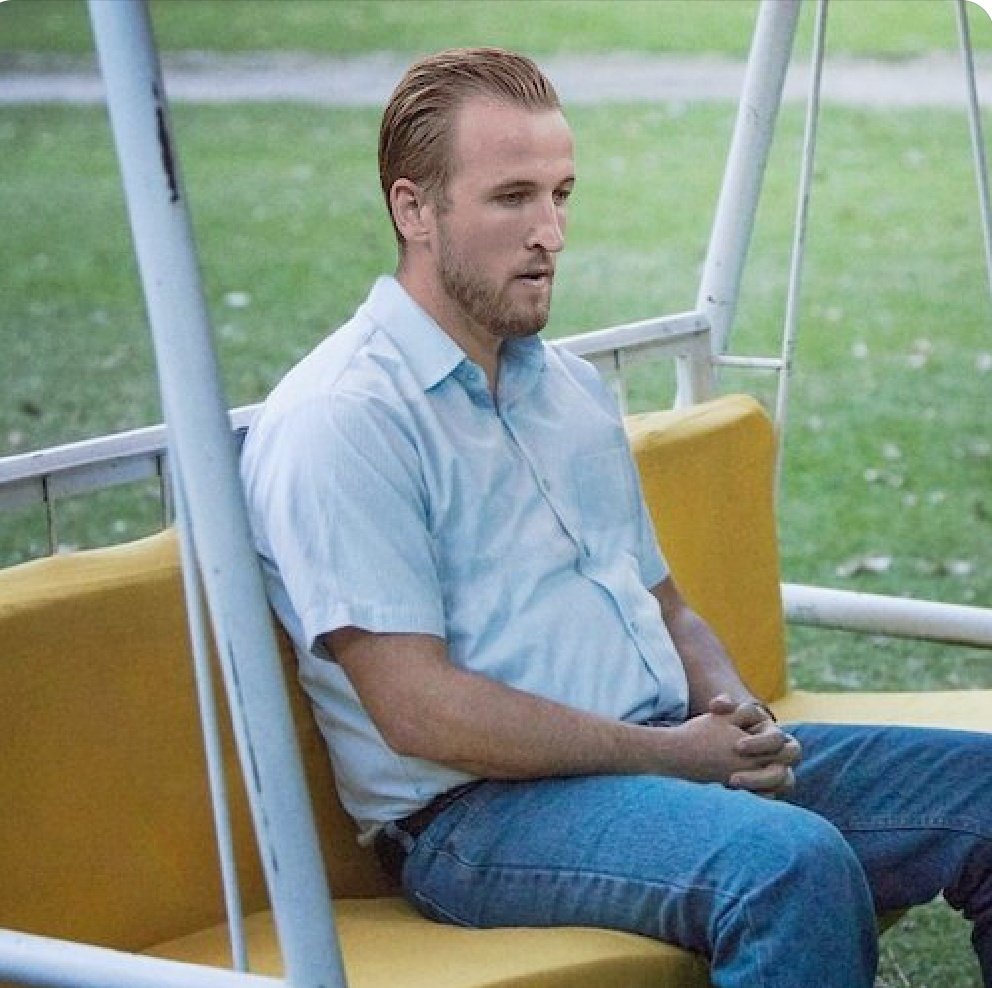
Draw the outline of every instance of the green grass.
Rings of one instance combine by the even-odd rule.
[[[451,45],[500,44],[539,54],[623,49],[650,52],[717,52],[740,56],[746,54],[756,6],[753,0],[445,0],[153,0],[153,18],[162,48],[223,51],[293,49],[347,54],[384,49],[418,52]],[[951,50],[957,43],[952,8],[948,0],[834,0],[830,15],[831,51],[905,58],[937,47]],[[83,0],[9,0],[0,10],[0,33],[4,51],[79,53],[92,49]],[[970,14],[977,48],[992,48],[992,22],[976,5]],[[804,13],[801,31],[804,46],[810,35],[811,12]]]

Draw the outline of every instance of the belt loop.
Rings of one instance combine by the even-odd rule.
[[[403,865],[415,846],[417,839],[440,814],[485,781],[478,779],[441,793],[423,807],[404,818],[384,824],[374,839],[373,846],[381,865],[388,876],[395,884],[401,885]]]
[[[387,838],[399,844],[406,856],[412,851],[415,844],[415,836],[410,834],[400,826],[400,822],[391,821],[386,823],[382,829],[382,834]]]

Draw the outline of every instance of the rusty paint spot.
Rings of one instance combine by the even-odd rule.
[[[176,203],[180,199],[175,164],[171,142],[167,126],[161,92],[157,84],[153,84],[153,93],[156,105],[157,134],[163,167],[167,177],[170,191],[170,203]]]
[[[271,841],[271,826],[262,796],[262,778],[250,732],[247,728],[247,718],[233,645],[229,640],[224,642],[228,671],[229,669],[235,702],[245,720],[246,729],[243,733],[245,751],[250,765],[251,777],[256,797],[252,802],[258,813],[260,824],[260,832],[256,834],[260,851],[267,848],[272,876],[279,876],[279,862],[275,847]]]

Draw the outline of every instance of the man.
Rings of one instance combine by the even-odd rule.
[[[972,919],[987,986],[992,981],[992,737],[944,732],[803,725],[785,732],[746,688],[714,634],[684,602],[657,549],[618,411],[590,366],[535,337],[546,322],[575,174],[571,134],[552,87],[532,62],[506,51],[480,49],[444,52],[413,65],[389,101],[380,132],[380,177],[399,246],[397,278],[381,278],[355,317],[291,371],[270,397],[247,439],[243,470],[257,542],[275,608],[296,642],[303,680],[328,743],[342,800],[418,909],[439,920],[468,925],[594,925],[638,931],[705,953],[719,985],[870,987],[877,956],[874,911],[926,901],[941,891]]]

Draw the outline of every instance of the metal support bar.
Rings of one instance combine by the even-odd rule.
[[[776,451],[774,471],[774,488],[776,493],[780,490],[784,451],[784,439],[790,386],[798,327],[800,290],[804,262],[810,198],[815,156],[821,85],[824,56],[828,0],[818,0],[811,59],[812,67],[809,86],[801,168],[798,186],[796,211],[783,332],[781,355],[782,370],[779,376],[774,418],[776,441]]]
[[[712,358],[712,364],[717,367],[724,367],[753,370],[764,370],[778,372],[783,369],[783,362],[781,358],[775,357],[762,357],[727,355],[717,355]]]
[[[643,359],[656,359],[663,354],[675,357],[677,379],[676,408],[708,400],[716,393],[709,337],[710,329],[707,317],[696,310],[620,325],[560,340],[559,344],[592,362],[614,385],[622,408],[626,410],[626,390],[621,376],[625,368]]]
[[[223,893],[234,970],[248,971],[247,944],[238,878],[227,786],[224,770],[218,713],[210,660],[201,581],[196,558],[182,477],[173,470],[173,482],[182,565],[182,578],[189,631],[212,810],[214,819]]]
[[[712,345],[714,353],[722,353],[727,349],[763,179],[791,54],[800,7],[800,0],[761,0],[734,131],[715,216],[697,299],[697,309],[706,315],[713,332]]]
[[[67,497],[90,493],[141,480],[155,479],[169,495],[168,473],[159,462],[168,445],[165,425],[154,425],[77,442],[0,458],[0,511],[29,506],[44,506],[49,497]],[[712,376],[708,340],[709,324],[701,313],[689,311],[616,326],[560,339],[555,343],[593,362],[605,375],[614,375],[642,359],[681,358],[698,355],[700,377],[706,386],[699,388],[694,400],[699,402],[713,393]],[[229,428],[236,432],[245,429],[258,410],[258,404],[231,409]],[[174,513],[170,502],[165,502],[166,521],[171,522]],[[733,358],[720,357],[720,363]]]
[[[162,470],[157,461],[167,448],[166,426],[155,425],[48,448],[0,458],[0,511],[44,503],[46,499],[45,486],[47,482],[52,499],[85,494],[136,481],[161,478]],[[258,407],[253,405],[234,409],[230,414],[230,429],[237,430],[247,425]]]
[[[784,583],[782,589],[786,618],[790,623],[858,632],[992,648],[992,609],[966,606],[818,587]]]
[[[710,332],[709,320],[699,311],[688,311],[618,325],[560,339],[556,343],[573,353],[588,359],[616,350],[630,353],[641,348],[652,348],[697,334]]]
[[[987,161],[975,75],[975,67],[965,0],[957,0],[956,10],[959,36],[968,100],[968,112],[983,235],[988,282],[991,296],[992,292],[992,211],[990,201]]]
[[[286,982],[272,978],[116,951],[109,949],[4,930],[0,930],[0,982],[42,986],[88,988],[282,988]]]
[[[158,475],[160,499],[161,517],[163,529],[171,525],[175,517],[175,510],[173,490],[173,484],[170,480],[170,473],[169,460],[164,452],[158,454],[155,458],[156,471]]]
[[[210,611],[256,833],[289,984],[295,988],[326,988],[346,984],[327,884],[261,575],[251,540],[209,324],[175,148],[171,138],[164,91],[145,0],[114,4],[90,0],[89,10],[104,80],[155,350],[159,380],[176,466],[184,479],[194,542]]]

